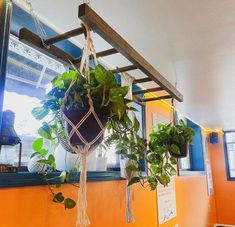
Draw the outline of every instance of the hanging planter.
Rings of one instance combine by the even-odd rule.
[[[38,131],[40,136],[51,141],[53,145],[60,143],[69,152],[81,154],[81,162],[80,185],[78,193],[78,217],[77,222],[80,227],[86,226],[90,223],[86,213],[87,202],[86,199],[86,156],[90,153],[103,141],[104,133],[106,127],[111,133],[105,141],[106,146],[117,142],[128,147],[126,158],[133,158],[131,145],[135,151],[145,149],[145,144],[143,139],[138,136],[139,123],[133,111],[137,111],[129,105],[132,101],[126,98],[126,96],[129,90],[129,86],[120,86],[117,82],[113,73],[100,65],[96,65],[94,69],[89,69],[89,56],[93,54],[96,62],[93,46],[89,30],[86,27],[86,41],[82,58],[80,69],[71,70],[60,75],[52,80],[52,88],[47,95],[41,106],[33,109],[32,113],[35,118],[39,120],[46,119],[50,116],[50,120],[45,121]],[[74,208],[74,200],[71,206],[64,202],[64,198],[62,193],[58,195],[58,192],[53,199],[54,202],[64,203],[67,207]],[[49,157],[45,155],[40,162],[49,164],[56,168],[53,156]],[[70,174],[60,177],[67,182],[67,178]],[[41,152],[42,148],[35,150],[36,153]],[[129,171],[137,172],[131,169]]]
[[[102,124],[102,126],[100,126],[97,122],[94,116],[94,115],[91,114],[79,128],[79,132],[85,140],[89,143],[95,139],[97,135],[99,135],[101,128],[102,127],[102,128],[106,127],[106,125],[110,116],[110,113],[107,108],[101,108],[103,109],[99,109],[95,110],[96,113]],[[74,124],[72,125],[77,125],[89,112],[89,108],[82,108],[69,110],[65,110],[64,113],[69,120]],[[73,146],[84,146],[85,144],[81,140],[78,135],[74,133],[71,137],[69,141]],[[72,128],[70,124],[69,125],[67,121],[66,120],[65,125],[66,134],[69,135],[71,134]],[[102,133],[97,140],[93,145],[93,146],[97,146],[98,145],[102,142],[103,138],[103,133]]]
[[[178,151],[176,152],[170,151],[171,156],[175,157],[176,158],[182,158],[187,157],[188,153],[189,145],[189,143],[187,142],[183,144],[178,143],[174,143],[174,146],[175,144],[178,148]]]

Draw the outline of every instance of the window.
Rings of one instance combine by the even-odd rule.
[[[203,139],[202,134],[200,126],[199,126],[193,122],[187,119],[186,120],[186,124],[193,129],[195,134],[193,140],[192,144],[189,147],[188,156],[184,158],[180,158],[179,161],[179,174],[181,174],[186,171],[192,171],[197,172],[195,171],[200,171],[200,172],[205,170],[204,161],[204,156]]]
[[[22,165],[26,167],[32,152],[32,144],[35,138],[38,137],[37,130],[41,124],[41,123],[32,116],[31,112],[33,108],[40,105],[40,101],[44,98],[47,84],[56,76],[66,70],[66,69],[63,65],[22,43],[15,37],[11,35],[9,42],[8,62],[7,67],[6,82],[4,94],[3,110],[12,110],[15,114],[15,122],[14,127],[18,136],[19,136],[22,142]],[[18,153],[13,151],[16,148],[10,147],[3,147],[0,157],[0,164],[8,164],[16,166],[18,165]]]
[[[227,172],[227,176],[229,180],[231,179],[235,179],[235,131],[226,131],[224,135],[225,151],[225,156]]]
[[[136,117],[140,123],[139,135],[143,138],[145,137],[145,109],[144,105],[134,102],[133,105],[134,108],[138,110],[138,112],[135,112],[136,116]],[[108,165],[108,169],[111,170],[120,170],[120,156],[115,154],[115,145],[112,145],[109,149],[108,153],[107,151],[107,155],[108,161],[107,159]]]
[[[19,136],[22,142],[22,152],[21,165],[26,167],[32,153],[32,143],[38,136],[37,130],[41,126],[42,122],[38,121],[32,116],[31,112],[33,108],[39,106],[45,95],[47,86],[52,79],[68,69],[62,63],[58,62],[53,59],[30,47],[19,41],[17,37],[11,36],[9,46],[6,82],[4,96],[3,110],[12,110],[15,114],[15,122],[14,127],[18,136]],[[0,154],[0,164],[10,164],[8,165],[18,166],[18,150],[13,147],[3,147],[2,151]],[[107,151],[108,166],[109,170],[120,170],[120,164],[119,159],[120,157],[115,154],[115,144]],[[136,112],[136,116],[140,123],[140,129],[139,134],[144,137],[144,125],[145,127],[144,118],[144,106],[134,102],[134,107],[140,112]],[[51,150],[52,154],[55,150]]]

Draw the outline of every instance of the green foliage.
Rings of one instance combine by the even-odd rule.
[[[48,174],[47,171],[45,172],[41,172],[39,173],[43,175],[43,178],[46,182],[49,188],[53,195],[53,202],[59,203],[63,204],[66,209],[71,209],[77,204],[70,198],[65,198],[62,192],[54,193],[53,187],[50,182],[50,181],[56,179],[54,178],[58,178],[61,182],[54,187],[59,188],[61,185],[61,183],[68,182],[70,182],[69,181],[71,177],[71,173],[69,172],[62,172],[59,177],[52,178],[48,178]],[[52,168],[52,169],[56,170],[56,167],[55,158],[51,153],[50,155],[48,150],[44,148],[44,140],[43,138],[39,138],[34,141],[32,147],[34,151],[34,152],[31,156],[31,158],[35,156],[39,157],[38,163],[42,163],[48,167],[48,169]]]
[[[76,70],[72,70],[64,73],[53,79],[51,83],[52,87],[39,107],[34,108],[32,111],[32,115],[39,120],[44,120],[41,127],[38,130],[39,135],[42,137],[34,142],[33,147],[35,153],[31,156],[39,155],[41,159],[37,162],[47,165],[53,169],[56,168],[55,160],[53,155],[49,154],[47,150],[43,148],[43,139],[48,139],[53,146],[58,143],[60,137],[65,135],[65,131],[60,113],[61,109],[70,110],[85,108],[89,107],[88,93],[91,96],[95,110],[104,110],[109,112],[109,119],[107,125],[112,134],[107,139],[104,143],[104,147],[107,149],[110,144],[114,142],[120,145],[119,151],[124,156],[135,161],[138,161],[146,146],[143,139],[139,137],[138,133],[140,125],[135,116],[133,123],[129,117],[129,111],[136,111],[127,105],[132,101],[125,98],[125,97],[129,90],[128,86],[121,87],[117,82],[114,75],[111,70],[106,70],[103,66],[99,65],[91,70],[89,78],[85,78],[82,72]],[[54,194],[53,201],[59,203],[63,203],[66,208],[70,209],[74,207],[76,203],[72,200],[68,198],[66,199],[60,191],[59,193]],[[63,182],[68,182],[71,177],[71,172],[62,172],[59,177],[61,184],[55,186],[59,188]],[[45,181],[47,181],[49,188],[53,191],[48,178],[45,172],[44,177]],[[129,166],[129,171],[139,171],[138,167]],[[67,95],[66,103],[64,101],[65,92]]]
[[[55,194],[54,193],[53,202],[63,204],[66,210],[67,209],[71,209],[75,207],[76,206],[76,202],[70,198],[65,198],[63,194],[60,192]]]
[[[180,154],[180,145],[184,145],[186,143],[191,143],[194,135],[194,131],[189,127],[181,120],[180,120],[178,125],[171,126],[170,124],[159,124],[156,131],[154,131],[150,134],[149,149],[147,153],[146,161],[149,165],[150,176],[147,179],[149,186],[153,191],[159,183],[165,186],[167,186],[170,181],[170,177],[176,175],[175,165],[177,164],[177,160],[169,153],[171,152],[175,154]]]

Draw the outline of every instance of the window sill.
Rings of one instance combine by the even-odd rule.
[[[41,175],[37,173],[21,172],[17,172],[19,173],[0,173],[0,188],[21,187],[28,186],[32,186],[45,185],[46,183],[43,179],[42,175]],[[119,180],[123,180],[120,175],[120,171],[105,171],[101,172],[87,172],[87,182],[104,181]],[[72,173],[71,182],[74,183],[79,182],[80,173]],[[49,178],[53,178],[58,176],[62,173],[60,172],[53,172],[49,174],[48,175]],[[55,179],[50,181],[53,184],[61,183],[59,179]]]
[[[182,176],[193,176],[206,175],[206,172],[204,171],[199,171],[185,170],[179,170],[179,177]]]

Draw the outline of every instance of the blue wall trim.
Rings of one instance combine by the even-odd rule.
[[[1,173],[0,176],[0,188],[19,187],[29,186],[33,186],[46,185],[46,183],[43,178],[43,176],[37,173],[21,172],[17,172],[19,173]],[[87,175],[87,182],[102,181],[121,180],[125,179],[120,177],[120,172],[114,171],[106,171],[104,172],[88,172]],[[71,183],[79,183],[80,173],[72,173]],[[53,172],[48,174],[48,178],[53,178],[58,176],[62,173],[60,172]],[[61,182],[60,181],[59,178],[51,181],[49,181],[53,184],[57,184]]]
[[[205,169],[204,158],[204,154],[202,140],[201,128],[198,125],[187,119],[187,125],[193,129],[195,133],[193,140],[193,142],[190,148],[191,148],[191,170],[196,171],[204,171]]]

